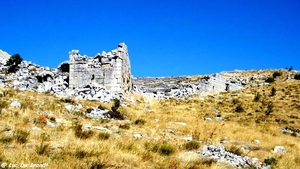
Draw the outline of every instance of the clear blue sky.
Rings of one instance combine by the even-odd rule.
[[[82,55],[94,56],[98,52],[114,50],[120,42],[125,42],[129,50],[132,72],[135,77],[152,76],[171,76],[204,74],[239,69],[243,70],[256,69],[283,68],[293,66],[295,70],[300,68],[300,0],[292,0],[193,0],[189,1],[185,0],[95,0],[6,0],[1,2],[0,11],[0,49],[12,54],[19,53],[23,59],[31,61],[42,66],[57,67],[59,63],[68,59],[68,52],[73,49],[78,49]]]

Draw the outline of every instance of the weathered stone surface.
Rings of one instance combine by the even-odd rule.
[[[126,45],[124,43],[120,43],[117,50],[114,50],[108,53],[102,52],[102,55],[98,54],[93,58],[88,57],[80,55],[78,50],[72,50],[69,54],[70,59],[69,62],[69,88],[79,88],[87,85],[92,83],[96,83],[102,85],[107,89],[114,92],[127,92],[131,91],[132,82],[131,81],[130,63]]]

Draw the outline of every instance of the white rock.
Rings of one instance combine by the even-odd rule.
[[[65,107],[68,111],[72,111],[73,109],[73,105],[67,104],[69,105],[65,105]]]
[[[47,120],[47,125],[52,128],[56,128],[57,127],[56,124],[53,123]]]
[[[113,131],[110,130],[106,128],[98,126],[94,126],[91,128],[98,130],[104,131],[109,134],[113,134]]]
[[[286,151],[285,147],[281,146],[276,146],[275,148],[274,146],[273,152],[276,153],[285,153]]]
[[[36,131],[41,131],[42,129],[38,127],[35,126],[31,128],[33,129],[31,130]]]
[[[175,122],[175,124],[184,126],[188,125],[184,122]]]
[[[142,138],[142,134],[136,133],[132,135],[134,136],[133,137],[137,139]]]
[[[10,105],[10,106],[18,108],[21,108],[21,103],[17,101],[13,101]]]

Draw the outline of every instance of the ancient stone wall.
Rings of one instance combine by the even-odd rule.
[[[85,86],[92,83],[97,83],[102,85],[106,87],[106,89],[116,92],[126,92],[131,91],[132,86],[131,77],[130,64],[128,52],[127,47],[124,43],[120,43],[117,48],[107,53],[103,52],[98,54],[94,57],[81,56],[78,50],[72,50],[69,54],[69,88],[77,88]]]

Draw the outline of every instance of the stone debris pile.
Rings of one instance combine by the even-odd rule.
[[[227,163],[235,167],[240,168],[247,168],[254,167],[258,169],[266,169],[268,168],[267,165],[261,162],[256,158],[251,158],[246,156],[242,156],[226,151],[224,147],[223,146],[219,146],[209,145],[208,146],[204,146],[202,151],[201,154],[202,155],[205,157],[207,157],[215,160],[219,162],[222,162]]]

